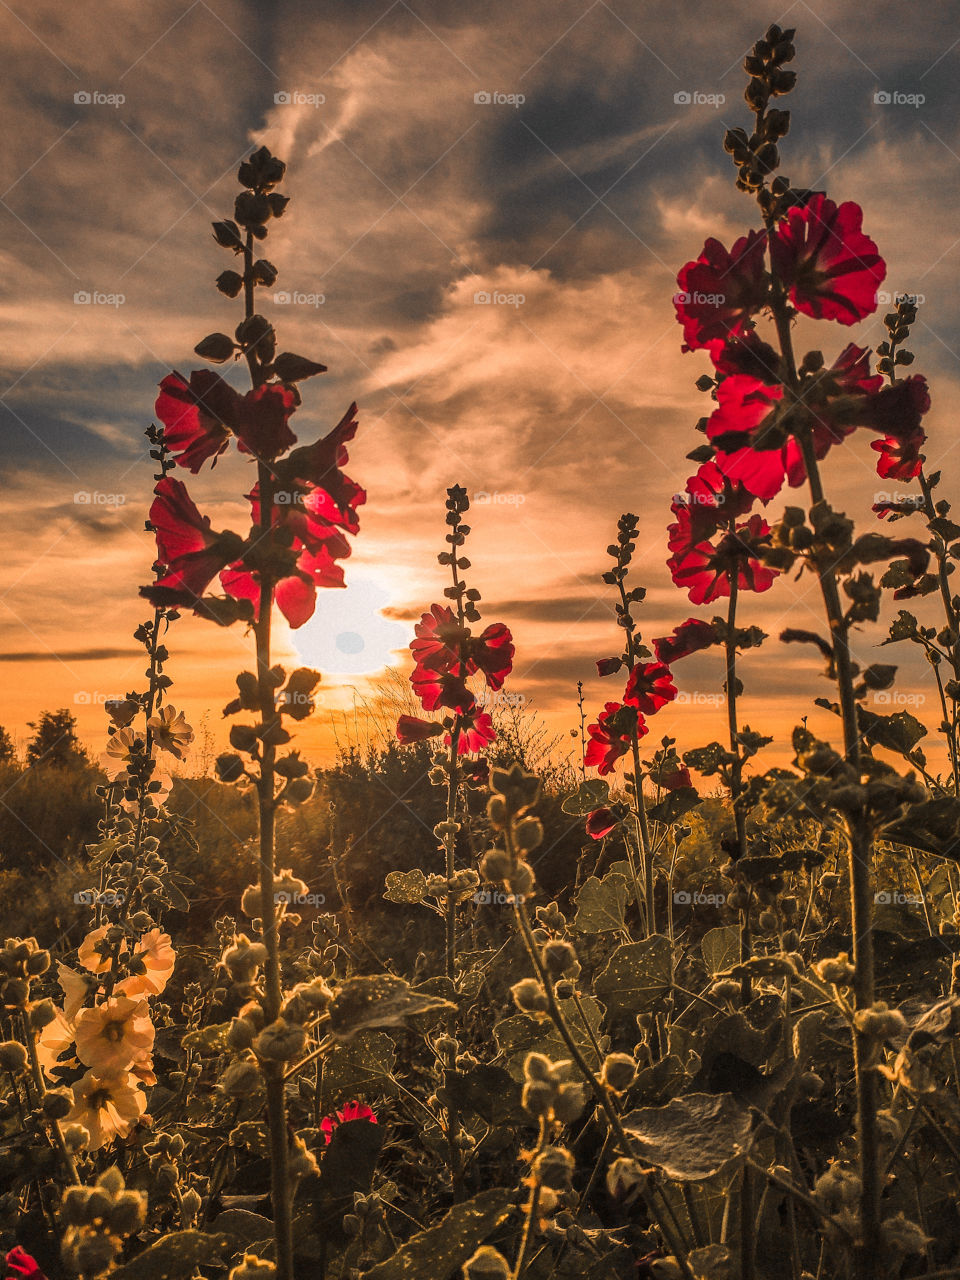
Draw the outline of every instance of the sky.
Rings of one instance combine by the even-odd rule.
[[[386,666],[403,666],[414,620],[441,595],[445,488],[461,483],[472,496],[469,582],[482,591],[484,620],[508,623],[517,648],[511,691],[561,735],[577,722],[577,680],[591,718],[620,688],[596,676],[595,660],[619,649],[610,591],[600,580],[621,511],[640,517],[634,581],[649,589],[638,618],[645,639],[718,609],[692,607],[665,569],[669,503],[695,468],[684,455],[701,441],[693,426],[711,405],[693,384],[708,367],[703,354],[683,354],[672,302],[677,271],[712,234],[728,244],[756,223],[755,204],[735,188],[723,130],[748,123],[741,57],[771,21],[797,28],[798,76],[782,171],[797,184],[857,202],[889,268],[885,287],[922,298],[912,347],[931,386],[929,468],[942,467],[947,493],[959,475],[955,422],[960,374],[960,6],[890,3],[652,3],[648,0],[342,1],[336,4],[101,0],[95,7],[17,0],[3,4],[5,157],[0,179],[0,478],[0,721],[20,740],[42,709],[69,706],[94,751],[105,742],[104,699],[143,684],[143,658],[131,635],[145,613],[136,588],[149,579],[154,546],[143,528],[153,480],[144,437],[161,377],[202,366],[191,348],[208,331],[233,329],[239,312],[212,284],[233,261],[209,236],[211,221],[231,215],[238,161],[262,144],[287,161],[288,213],[272,225],[266,252],[281,276],[259,299],[286,348],[322,361],[330,372],[308,383],[293,425],[304,442],[330,429],[354,399],[361,415],[348,472],[369,491],[343,592],[323,592],[315,619],[297,634],[278,626],[278,660],[323,670],[319,715],[299,729],[298,742],[320,764],[333,759],[335,722],[374,701]],[[809,649],[777,643],[782,628],[820,626],[819,589],[807,576],[745,600],[740,617],[771,634],[765,648],[743,659],[743,719],[774,737],[774,758],[789,758],[789,728],[806,714],[836,740],[837,726],[810,701],[831,691]],[[186,615],[170,635],[173,701],[218,737],[236,671],[250,666],[250,638]],[[698,746],[724,731],[717,652],[686,659],[676,674],[682,696],[652,727]],[[866,438],[856,434],[823,467],[828,496],[870,529],[870,504],[887,491]],[[218,529],[243,524],[251,466],[236,456],[187,480],[191,494]],[[856,636],[859,659],[900,661],[899,705],[935,721],[928,681],[910,652],[879,649],[881,627]],[[880,342],[883,309],[855,329],[821,323],[799,331],[831,359],[849,341]]]

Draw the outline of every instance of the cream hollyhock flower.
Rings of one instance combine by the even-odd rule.
[[[43,1074],[49,1078],[55,1065],[67,1065],[58,1063],[60,1055],[73,1045],[75,1038],[75,1028],[69,1017],[63,1012],[56,1010],[55,1018],[43,1027],[39,1035],[37,1045],[37,1056]]]
[[[136,1000],[122,996],[112,998],[93,1008],[81,1010],[76,1019],[76,1034],[77,1054],[82,1064],[102,1072],[115,1072],[126,1071],[136,1063],[150,1058],[154,1041],[155,1029],[150,1019],[148,1005],[145,999]]]
[[[158,714],[148,719],[147,726],[152,732],[153,744],[160,749],[168,752],[178,759],[182,759],[184,749],[194,741],[194,731],[186,721],[183,713],[168,704],[159,710]]]
[[[122,728],[110,736],[106,750],[100,757],[100,763],[109,777],[113,780],[126,770],[127,765],[137,743],[143,744],[143,738],[130,728]]]
[[[110,967],[110,961],[102,956],[96,949],[96,944],[103,940],[110,925],[104,925],[90,932],[81,944],[78,953],[78,960],[82,967],[95,974],[105,973]],[[126,940],[122,940],[120,950],[122,955],[127,949]]]
[[[91,1069],[72,1087],[74,1105],[63,1124],[80,1124],[89,1134],[88,1151],[97,1151],[117,1137],[127,1137],[145,1111],[147,1099],[126,1071],[102,1072]]]
[[[71,1021],[85,1002],[92,989],[98,985],[88,981],[86,977],[58,961],[58,980],[64,995],[64,1006],[63,1011],[66,1018]]]
[[[146,972],[139,974],[132,974],[116,985],[115,991],[119,994],[132,997],[142,995],[159,995],[164,989],[174,970],[176,957],[169,935],[156,928],[143,934],[134,948],[134,957],[143,963]]]

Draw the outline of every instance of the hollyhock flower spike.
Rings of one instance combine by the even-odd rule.
[[[589,768],[596,767],[601,777],[609,774],[619,761],[631,749],[633,733],[638,737],[644,737],[649,731],[644,719],[635,706],[608,701],[599,716],[596,724],[588,725],[587,730],[590,739],[584,759],[585,766]]]
[[[674,297],[674,305],[684,333],[685,350],[708,348],[711,342],[725,341],[732,336],[744,336],[752,325],[752,319],[766,304],[768,287],[764,260],[765,232],[751,231],[748,235],[737,240],[729,252],[717,239],[708,239],[699,257],[682,268],[677,277],[679,291]]]

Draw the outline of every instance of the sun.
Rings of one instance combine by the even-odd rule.
[[[304,663],[327,674],[342,676],[363,676],[377,673],[396,663],[397,651],[406,648],[410,638],[409,627],[383,616],[383,608],[392,603],[390,595],[374,578],[358,575],[351,578],[346,588],[318,593],[318,606],[312,618],[300,628],[290,633],[291,644]]]

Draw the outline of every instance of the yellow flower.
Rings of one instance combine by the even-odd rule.
[[[84,1065],[102,1072],[114,1072],[127,1071],[137,1062],[149,1060],[154,1042],[155,1030],[149,1016],[147,1001],[120,996],[112,998],[93,1008],[81,1010],[76,1019],[77,1056]]]
[[[88,1151],[97,1151],[117,1137],[127,1137],[146,1109],[146,1097],[142,1090],[135,1087],[127,1071],[101,1072],[91,1069],[73,1086],[73,1108],[64,1121],[64,1125],[79,1124],[89,1132],[89,1141],[85,1144]]]
[[[134,956],[146,966],[143,974],[132,974],[116,985],[116,992],[125,996],[158,995],[163,991],[174,970],[176,957],[169,935],[156,928],[142,935],[134,950]]]
[[[153,744],[160,749],[166,751],[179,759],[183,759],[183,750],[194,741],[194,731],[186,721],[183,713],[168,704],[162,708],[159,713],[148,720],[147,726],[152,732]]]
[[[60,1055],[74,1043],[75,1035],[74,1025],[63,1012],[57,1009],[55,1019],[44,1026],[38,1037],[37,1054],[41,1069],[44,1075],[51,1079],[51,1073],[55,1065],[67,1065],[58,1063]]]
[[[78,953],[78,959],[80,964],[91,972],[97,974],[107,971],[110,967],[110,961],[106,959],[96,950],[96,946],[105,936],[110,926],[104,925],[88,934],[81,944]],[[123,954],[127,949],[127,943],[122,940],[120,949]]]

